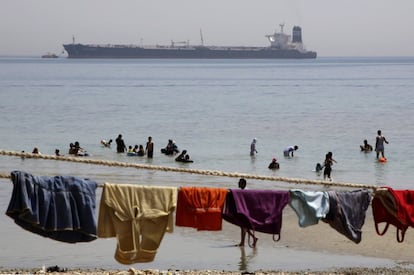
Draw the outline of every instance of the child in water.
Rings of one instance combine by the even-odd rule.
[[[321,172],[323,168],[323,167],[320,163],[317,163],[315,169],[315,171],[319,176]]]
[[[337,163],[336,162],[333,158],[332,156],[333,156],[332,152],[328,152],[326,155],[323,167],[324,167],[324,181],[327,177],[329,181],[332,181],[331,174],[333,162]]]

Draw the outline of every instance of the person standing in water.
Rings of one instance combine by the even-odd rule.
[[[385,159],[384,152],[384,141],[387,145],[388,143],[388,142],[384,136],[382,136],[381,130],[378,130],[377,133],[375,148],[376,153],[376,157],[378,160],[380,152],[383,158]]]
[[[117,152],[120,153],[124,153],[127,149],[126,145],[125,144],[121,134],[119,134],[115,141],[116,141],[117,148]]]
[[[149,158],[153,158],[154,144],[152,140],[152,137],[150,136],[149,135],[148,140],[146,144],[146,149],[148,159]]]
[[[332,152],[328,152],[326,155],[323,167],[324,169],[323,176],[324,174],[324,181],[327,177],[330,181],[332,181],[331,174],[333,162],[337,163],[336,162],[333,158],[332,156],[333,156]]]
[[[250,146],[250,155],[253,156],[259,152],[256,149],[256,147],[257,139],[255,138],[254,137]]]

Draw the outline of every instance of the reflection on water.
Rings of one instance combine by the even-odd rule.
[[[376,161],[375,168],[375,175],[376,185],[387,185],[386,180],[387,182],[386,175],[387,175],[386,172],[387,170],[385,169],[386,163]]]
[[[257,254],[257,249],[256,247],[252,248],[251,253],[248,255],[246,255],[245,248],[244,246],[240,246],[241,256],[240,255],[239,270],[242,271],[248,271],[248,265],[251,259],[252,260]]]

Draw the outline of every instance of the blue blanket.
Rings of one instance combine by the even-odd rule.
[[[88,242],[96,239],[96,216],[95,212],[96,204],[96,193],[97,183],[91,180],[68,176],[57,176],[53,177],[41,176],[34,176],[28,173],[20,171],[13,171],[11,174],[13,185],[13,191],[6,214],[12,218],[16,224],[29,231],[55,240],[69,243],[84,242]]]

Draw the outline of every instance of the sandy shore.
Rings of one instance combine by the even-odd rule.
[[[396,241],[396,227],[390,226],[385,236],[380,236],[376,233],[370,207],[367,212],[361,242],[356,244],[337,232],[324,222],[304,228],[299,228],[297,216],[288,205],[284,210],[281,240],[274,243],[271,235],[258,233],[257,250],[246,246],[242,249],[233,245],[240,241],[240,229],[234,225],[224,222],[222,232],[199,232],[190,228],[176,227],[174,233],[166,235],[155,261],[147,264],[138,264],[129,266],[117,265],[113,258],[115,239],[98,240],[89,244],[71,246],[49,241],[20,230],[16,230],[16,239],[11,240],[17,247],[13,250],[0,252],[0,274],[40,274],[42,264],[48,267],[56,264],[68,272],[53,272],[57,274],[192,274],[414,274],[414,229],[408,228],[403,244]],[[43,262],[37,259],[41,253],[52,260]],[[27,267],[19,258],[30,259],[32,264]],[[10,244],[3,240],[2,246],[10,248]],[[91,258],[84,262],[86,256]],[[46,247],[38,248],[46,243]]]
[[[325,251],[335,253],[344,254],[359,255],[371,257],[384,258],[414,264],[414,228],[409,228],[406,233],[404,243],[398,243],[396,237],[396,228],[390,225],[385,235],[381,236],[376,233],[372,213],[371,207],[368,208],[364,225],[362,229],[362,240],[358,245],[349,240],[330,227],[327,223],[321,222],[316,225],[303,228],[299,228],[297,216],[289,206],[284,211],[281,244],[291,247],[302,249],[309,249],[313,251]]]
[[[293,275],[301,275],[305,274],[310,275],[326,275],[331,274],[344,275],[363,274],[368,275],[387,274],[391,275],[402,274],[414,274],[414,271],[399,267],[393,268],[347,268],[325,271],[316,271],[312,272],[306,271],[291,272],[279,271],[261,271],[263,270],[252,272],[235,272],[211,270],[139,270],[132,268],[124,270],[87,270],[73,269],[60,272],[45,272],[42,270],[31,269],[21,270],[16,269],[6,270],[0,270],[0,274],[56,274],[67,275],[71,274],[80,275],[202,275],[206,274],[211,275],[241,275],[245,274],[266,275],[282,275],[286,274]]]

